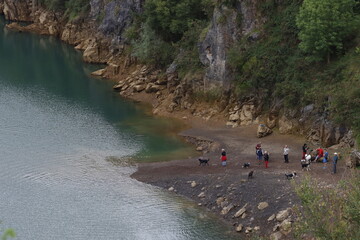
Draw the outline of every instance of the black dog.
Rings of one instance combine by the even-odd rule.
[[[203,165],[209,165],[209,163],[208,163],[210,159],[200,158],[198,159],[200,164],[199,163],[199,167],[201,165],[205,166]]]
[[[244,163],[242,167],[243,168],[249,168],[250,167],[250,163]]]
[[[253,177],[253,175],[254,171],[250,171],[248,175],[248,179],[252,179]]]
[[[292,172],[294,173],[285,174],[286,178],[289,180],[290,179],[294,179],[292,178],[296,177],[297,173],[296,175],[296,172]]]

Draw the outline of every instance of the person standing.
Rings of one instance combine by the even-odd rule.
[[[336,167],[338,159],[338,156],[336,152],[335,151],[333,158],[333,172],[335,175],[336,171]]]
[[[256,153],[258,161],[259,161],[259,165],[261,165],[261,161],[263,160],[263,152],[261,148],[261,147],[258,149],[257,149]]]
[[[266,151],[264,151],[264,156],[263,154],[265,164],[265,168],[268,168],[269,157],[269,153]]]
[[[284,160],[285,163],[289,163],[289,160],[288,155],[290,150],[287,145],[285,145],[283,150]]]
[[[306,143],[305,143],[302,148],[302,159],[305,159],[305,155],[307,154],[308,147]]]
[[[227,162],[227,158],[225,149],[222,149],[221,156],[221,158],[220,156],[222,166],[226,166]]]
[[[323,161],[322,159],[323,165],[323,169],[326,169],[327,167],[326,168],[329,156],[329,154],[327,150],[328,149],[323,150],[325,151],[324,154]]]

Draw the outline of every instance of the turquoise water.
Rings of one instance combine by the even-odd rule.
[[[220,222],[190,202],[159,189],[139,182],[129,177],[136,169],[126,163],[128,158],[143,161],[161,160],[163,156],[178,158],[193,154],[192,149],[173,134],[180,126],[176,123],[146,114],[145,108],[123,99],[116,93],[111,91],[112,81],[91,78],[88,74],[100,66],[85,64],[81,61],[81,54],[71,47],[53,38],[9,31],[3,28],[4,22],[0,19],[0,198],[0,210],[1,228],[12,227],[16,232],[19,239],[204,239],[229,239],[228,229]]]

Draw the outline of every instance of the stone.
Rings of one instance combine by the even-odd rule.
[[[205,192],[201,192],[198,196],[198,198],[205,198]]]
[[[246,213],[243,213],[241,217],[243,219],[245,219],[247,215]]]
[[[253,123],[255,112],[255,105],[251,104],[246,104],[242,106],[240,113],[240,125],[249,125]]]
[[[225,215],[229,213],[229,211],[231,211],[235,206],[233,204],[229,204],[229,205],[223,208],[220,214],[223,215]]]
[[[257,130],[257,137],[260,138],[264,137],[271,134],[272,132],[272,130],[264,124],[259,124]]]
[[[255,226],[254,229],[254,231],[259,231],[260,230],[260,226]]]
[[[155,82],[157,85],[166,85],[168,81],[166,78],[161,78],[159,79]]]
[[[156,85],[153,83],[149,83],[146,85],[145,92],[148,93],[153,93],[157,92],[161,90],[161,87],[157,85]]]
[[[92,72],[91,75],[96,76],[102,76],[104,74],[105,70],[106,69],[99,69],[99,70]]]
[[[226,121],[226,126],[230,126],[232,127],[236,124],[234,122],[228,121],[227,123]]]
[[[246,227],[245,232],[245,233],[249,233],[252,232],[253,229],[250,227]]]
[[[266,202],[260,202],[258,205],[258,209],[261,210],[262,210],[268,207],[270,205]]]
[[[298,126],[298,123],[296,121],[292,121],[288,119],[284,114],[279,120],[278,122],[279,128],[279,132],[282,134],[289,134],[295,131]]]
[[[273,221],[275,219],[276,215],[274,214],[270,216],[267,220],[268,221]]]
[[[280,225],[280,230],[283,234],[288,235],[291,231],[292,223],[289,219],[285,219]]]
[[[273,228],[273,232],[275,232],[279,230],[280,228],[280,224],[276,224]]]
[[[96,41],[94,39],[86,48],[83,53],[83,57],[84,61],[92,63],[96,62],[100,62],[99,55],[99,47]]]
[[[171,187],[167,190],[170,191],[174,191],[174,187]]]
[[[360,165],[360,152],[356,151],[352,151],[350,155],[346,160],[346,166],[350,168],[355,168],[355,167]]]
[[[118,91],[122,90],[126,90],[124,89],[123,88],[124,84],[125,86],[125,82],[119,82],[119,83],[113,86],[113,89]]]
[[[145,88],[145,86],[143,85],[135,85],[133,88],[133,92],[140,92],[144,90]]]
[[[235,230],[238,232],[241,232],[243,228],[243,225],[241,224],[239,224],[236,228]]]
[[[246,208],[248,204],[246,203],[240,210],[235,213],[234,217],[237,218],[244,214],[246,212]]]
[[[200,146],[196,148],[196,151],[203,151],[203,147],[201,146]]]
[[[240,118],[239,114],[236,112],[235,114],[231,114],[229,117],[229,121],[234,122],[238,121]]]
[[[278,212],[280,213],[276,214],[276,220],[280,222],[284,221],[290,214],[290,208],[288,208],[288,209],[280,211]]]
[[[197,183],[194,181],[191,182],[191,187],[193,188],[197,186]]]
[[[278,240],[282,239],[283,236],[281,232],[274,232],[276,233],[272,233],[270,236],[270,240]]]
[[[225,198],[223,197],[218,197],[216,201],[216,203],[219,207],[221,204],[221,203],[225,201]]]

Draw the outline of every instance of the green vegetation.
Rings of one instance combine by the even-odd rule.
[[[159,67],[164,67],[172,62],[179,53],[178,61],[182,72],[191,71],[197,71],[193,68],[201,69],[197,51],[197,44],[201,33],[208,25],[209,17],[211,16],[213,7],[213,1],[209,0],[185,0],[181,1],[171,0],[146,0],[144,6],[144,15],[135,16],[135,21],[131,28],[127,28],[126,36],[132,47],[132,54],[137,57],[144,63],[155,65]]]
[[[89,4],[89,0],[39,0],[39,3],[45,7],[51,10],[56,11],[60,11],[64,12],[64,16],[70,20],[73,20],[77,18],[77,17],[81,17],[85,15],[89,9],[90,5]]]
[[[354,20],[354,9],[356,2],[353,0],[304,0],[304,1],[297,16],[297,25],[300,30],[299,37],[301,41],[299,46],[304,52],[322,60],[326,55],[329,62],[330,55],[342,51],[345,38],[349,36],[358,22]]]
[[[295,230],[297,239],[303,239],[304,235],[315,237],[315,239],[322,240],[360,239],[360,231],[358,230],[360,226],[360,176],[357,171],[352,178],[342,182],[340,187],[337,189],[324,189],[319,187],[316,180],[308,178],[295,187],[297,193],[301,200],[303,207],[297,211],[299,219],[296,221]]]
[[[258,7],[261,12],[268,20],[265,25],[258,40],[254,41],[244,38],[229,49],[229,61],[235,74],[235,82],[240,96],[252,94],[261,99],[277,99],[283,102],[284,107],[293,108],[306,105],[310,103],[315,103],[317,107],[329,112],[331,117],[339,123],[343,123],[353,128],[356,132],[360,134],[360,110],[359,106],[360,96],[359,88],[360,84],[360,73],[358,68],[360,61],[359,47],[360,43],[359,6],[359,1],[347,0],[328,0],[304,0],[285,0],[280,4],[276,0],[260,2]],[[316,24],[311,22],[317,22],[315,17],[321,17],[322,23]],[[266,107],[270,107],[271,101],[263,101]],[[331,33],[337,37],[332,39]],[[311,13],[305,13],[308,9]],[[321,43],[317,44],[318,38]],[[325,42],[320,40],[326,38]],[[334,12],[331,16],[330,12]]]
[[[9,229],[3,230],[0,229],[0,234],[1,240],[8,240],[10,238],[15,238],[16,236],[16,235],[13,229]]]

